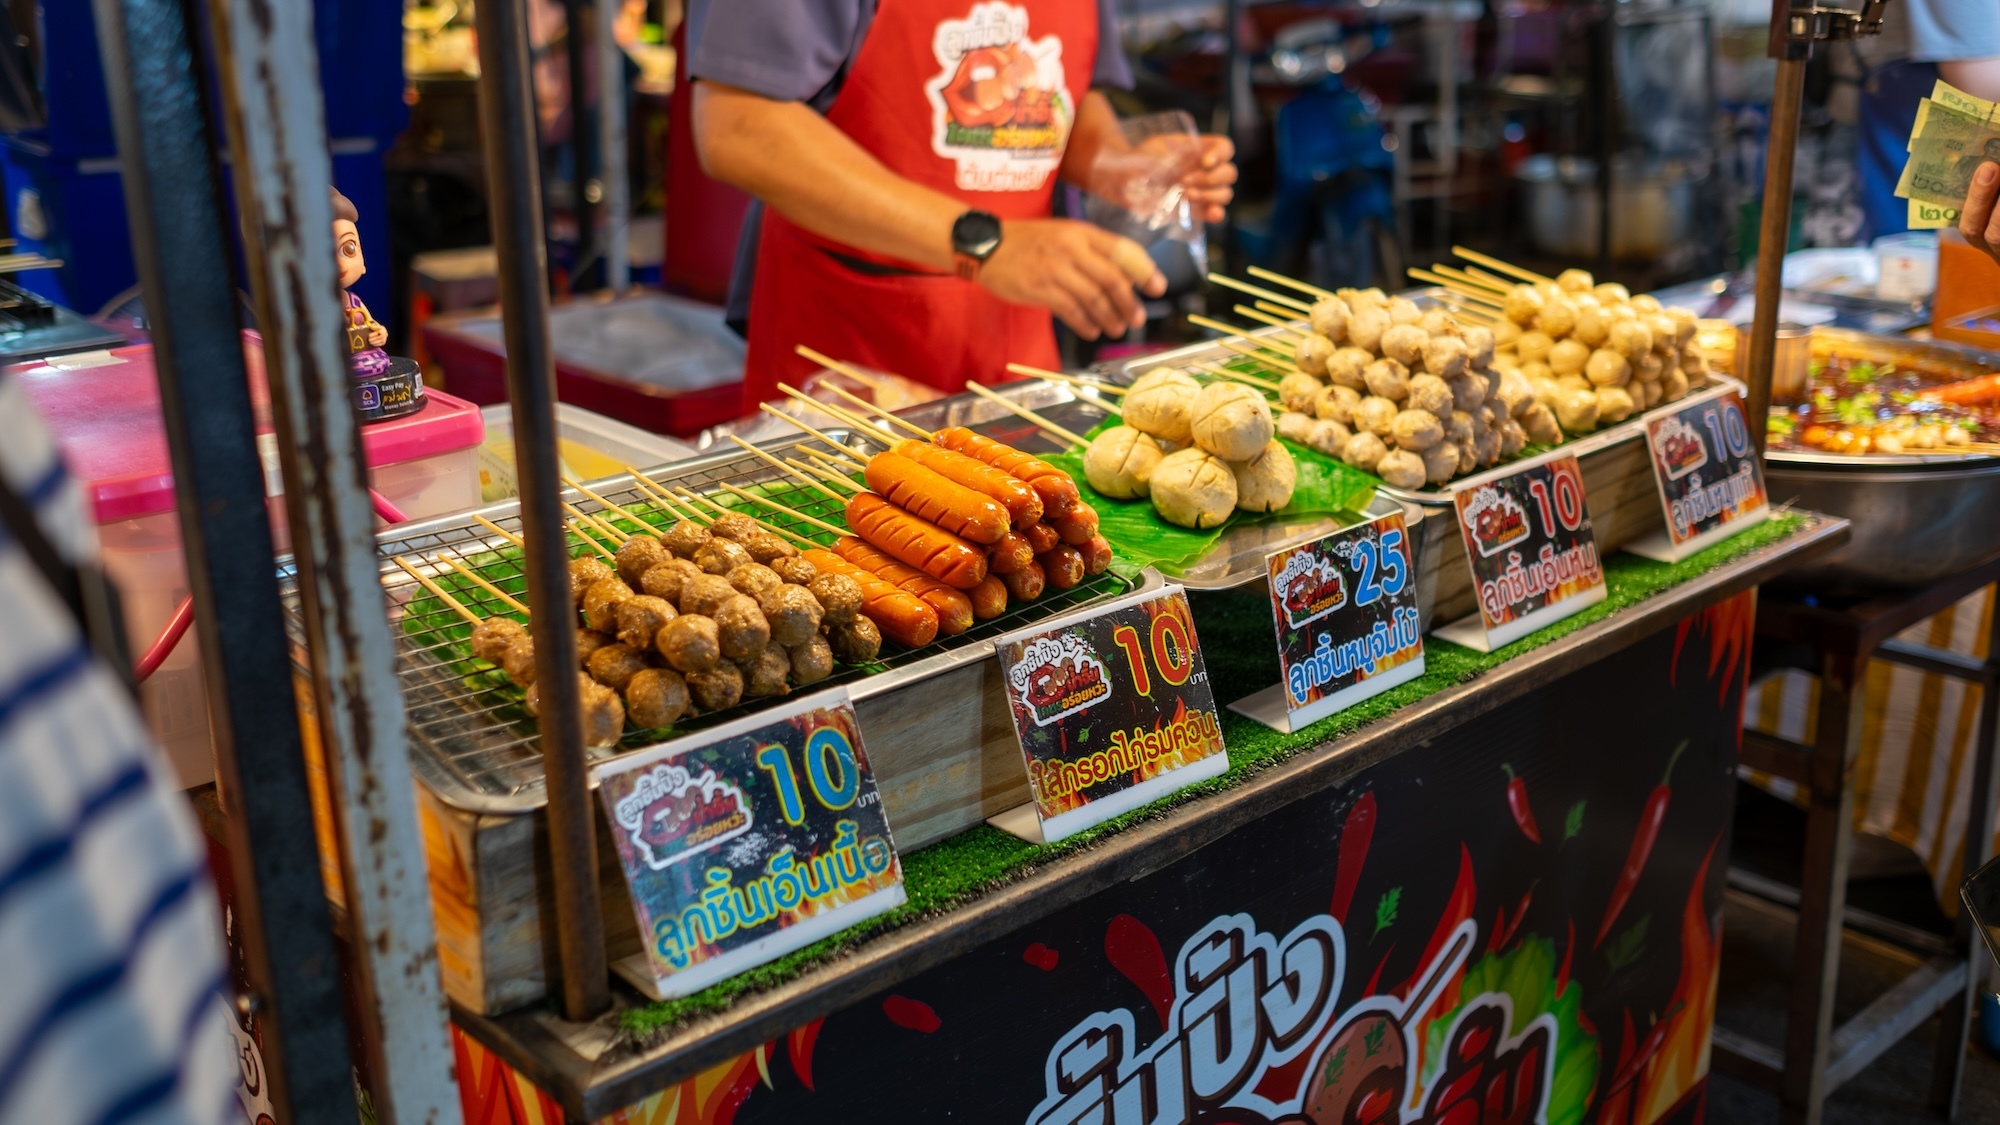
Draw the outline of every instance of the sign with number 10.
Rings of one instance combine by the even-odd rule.
[[[1192,783],[1221,773],[1228,767],[1219,722],[1184,591],[1173,586],[1147,591],[998,639],[996,647],[1031,789],[1032,803],[990,819],[994,826],[1036,842],[1053,842]]]
[[[1288,733],[1423,674],[1424,668],[1420,616],[1415,597],[1415,568],[1401,511],[1336,532],[1317,541],[1274,553],[1266,558],[1280,663],[1280,684],[1230,704],[1232,709]]]
[[[1586,505],[1580,469],[1574,454],[1561,453],[1530,462],[1493,481],[1457,492],[1456,501],[1461,533],[1470,562],[1479,614],[1437,630],[1440,637],[1487,652],[1604,600],[1606,589]]]
[[[595,772],[644,941],[644,952],[617,963],[619,973],[656,998],[685,995],[901,904],[905,899],[899,862],[846,692],[841,689],[809,696],[601,766]]]
[[[1671,413],[1647,421],[1648,444],[1665,517],[1665,529],[1626,546],[1632,553],[1672,563],[1765,520],[1770,511],[1758,458],[1750,441],[1743,405],[1735,390],[1727,386],[1688,401]]]

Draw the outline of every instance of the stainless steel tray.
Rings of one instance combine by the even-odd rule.
[[[1948,341],[1911,339],[1870,334],[1853,330],[1820,326],[1811,330],[1814,355],[1820,354],[1820,345],[1858,351],[1866,350],[1962,371],[1967,378],[2000,372],[2000,357],[1972,346]],[[1772,467],[1783,466],[1802,468],[1820,467],[1853,471],[1860,468],[1924,471],[1925,467],[1953,469],[1987,466],[1999,459],[1989,452],[1981,451],[1846,455],[1810,450],[1771,449],[1767,453],[1767,461]],[[1856,528],[1856,540],[1862,539],[1862,528]]]
[[[476,514],[518,534],[518,502],[509,501],[468,512],[399,526],[378,536],[381,573],[398,644],[398,674],[408,715],[412,762],[419,777],[448,804],[475,813],[516,814],[539,808],[546,800],[537,724],[520,709],[521,691],[494,673],[466,674],[466,664],[474,663],[461,642],[420,638],[403,627],[408,604],[425,592],[391,560],[401,554],[428,574],[447,569],[431,560],[442,552],[480,569],[479,557],[509,544],[471,518]],[[943,638],[921,649],[890,652],[869,669],[843,667],[816,687],[845,686],[857,701],[898,690],[993,655],[993,638],[1036,622],[1161,584],[1161,576],[1149,569],[1134,580],[1104,573],[1069,591],[1051,592],[953,638]],[[728,451],[707,454],[644,472],[655,483],[707,495],[721,479],[740,486],[778,482],[780,473],[733,446]],[[653,506],[628,473],[586,483],[586,487],[616,504],[636,510]],[[285,559],[281,587],[296,660],[304,666],[304,634],[295,575]],[[773,704],[776,699],[759,699],[676,726],[673,738]],[[629,731],[621,745],[592,751],[593,760],[607,760],[658,744],[657,734]],[[823,516],[834,504],[802,489],[781,501]],[[496,598],[484,594],[460,599],[481,616],[509,612]],[[874,446],[865,436],[834,429],[831,435],[865,452]],[[604,511],[599,503],[571,490],[564,497],[584,512]],[[937,403],[927,404],[960,425],[980,420]],[[794,439],[767,443],[772,452],[789,451]]]
[[[1711,384],[1674,403],[1663,403],[1649,411],[1636,413],[1621,423],[1564,442],[1556,447],[1580,456],[1639,438],[1644,435],[1647,418],[1685,406],[1692,401],[1719,394],[1729,388],[1745,394],[1744,385],[1723,375],[1714,375]],[[1121,383],[1130,383],[1142,370],[1164,365],[1184,365],[1199,361],[1217,362],[1243,358],[1241,354],[1222,346],[1219,342],[1209,341],[1128,361],[1110,368],[1110,373]],[[1379,484],[1380,491],[1406,503],[1431,506],[1453,505],[1457,493],[1507,474],[1511,464],[1504,463],[1455,480],[1440,489],[1418,491]],[[1240,335],[1259,338],[1275,335],[1285,329],[1273,326],[1246,331]],[[1295,326],[1303,326],[1303,320],[1293,322]],[[1427,290],[1412,296],[1427,296]]]

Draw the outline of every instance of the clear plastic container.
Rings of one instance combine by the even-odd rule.
[[[559,402],[555,408],[559,451],[565,475],[576,480],[588,481],[623,473],[626,466],[649,469],[695,455],[694,447],[672,438],[657,435],[579,407]],[[518,496],[513,447],[511,407],[504,403],[483,407],[486,440],[476,452],[481,502],[490,503]]]
[[[1938,271],[1938,240],[1934,231],[1909,231],[1877,238],[1871,245],[1878,262],[1877,299],[1902,303],[1926,302],[1936,292]]]
[[[189,588],[151,345],[141,346],[62,357],[10,369],[49,424],[71,474],[83,485],[98,523],[103,566],[120,593],[130,647],[136,657],[152,644]],[[416,414],[370,426],[362,432],[373,488],[408,517],[418,519],[464,510],[480,504],[476,453],[484,433],[478,408],[433,390],[428,404]],[[141,703],[151,729],[165,749],[185,787],[211,780],[213,767],[197,636],[192,628],[167,659],[141,687]],[[284,504],[278,489],[276,439],[267,432],[260,435],[274,532],[286,550]],[[254,336],[246,335],[245,352],[256,404],[264,404],[261,346]]]

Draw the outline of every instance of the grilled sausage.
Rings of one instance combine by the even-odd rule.
[[[948,427],[937,432],[934,437],[937,444],[1003,470],[1029,484],[1044,502],[1044,519],[1068,513],[1079,501],[1081,493],[1072,477],[1048,463],[963,427]]]
[[[1108,570],[1114,557],[1112,546],[1100,533],[1094,536],[1087,542],[1078,548],[1084,558],[1086,574],[1094,576]]]
[[[887,502],[873,493],[859,493],[847,503],[847,523],[856,534],[893,557],[957,589],[971,589],[987,576],[988,562],[985,551],[970,542]],[[807,556],[817,564],[817,557],[809,552]]]
[[[1007,510],[1011,523],[1017,526],[1038,521],[1043,517],[1044,505],[1038,493],[1025,481],[1006,471],[959,452],[928,442],[905,440],[894,447],[895,452],[955,482],[997,501]]]
[[[1030,545],[1032,552],[1038,555],[1054,548],[1062,540],[1056,528],[1046,523],[1038,523],[1024,528],[1023,533]]]
[[[1085,576],[1085,564],[1082,554],[1074,547],[1063,544],[1037,558],[1045,571],[1049,585],[1059,590],[1069,589],[1079,584]]]
[[[938,614],[940,633],[948,636],[960,634],[972,626],[975,607],[966,594],[892,558],[864,541],[845,535],[834,544],[833,551],[848,562],[873,573],[889,584],[921,598]]]
[[[1019,531],[1011,531],[989,550],[989,571],[993,574],[1003,574],[1019,570],[1032,560],[1034,552],[1028,538]]]
[[[887,452],[869,458],[864,475],[868,485],[884,498],[912,513],[972,542],[988,544],[998,541],[1011,527],[1007,510],[995,501],[897,453]]]
[[[814,548],[804,553],[822,573],[815,586],[832,576],[846,577],[859,586],[862,594],[862,612],[877,622],[881,633],[907,647],[921,647],[935,639],[939,626],[937,612],[921,599],[888,583],[873,573],[846,561],[830,551]],[[835,623],[830,613],[825,620],[839,629],[844,623]]]
[[[1011,600],[1025,602],[1036,600],[1043,593],[1046,585],[1046,575],[1040,561],[1031,561],[1028,565],[1019,571],[1001,576]]]
[[[1086,504],[1079,503],[1070,513],[1049,522],[1063,542],[1072,546],[1082,546],[1098,533],[1099,517],[1095,510]]]
[[[1005,612],[1008,600],[1007,588],[1000,576],[991,575],[969,594],[974,617],[979,620],[990,620]]]

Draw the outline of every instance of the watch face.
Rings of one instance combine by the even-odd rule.
[[[955,221],[952,231],[952,241],[955,250],[982,260],[996,249],[1001,236],[1001,227],[999,219],[991,214],[979,211],[968,211]]]

